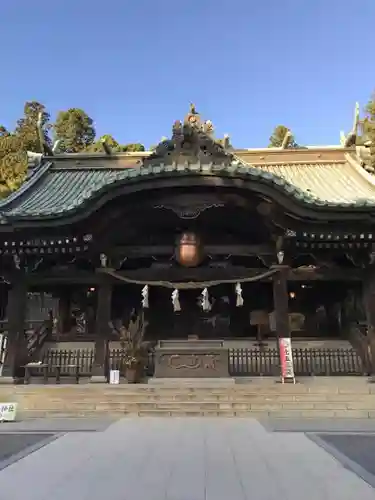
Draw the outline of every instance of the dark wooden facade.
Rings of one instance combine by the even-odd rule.
[[[289,312],[302,312],[307,316],[320,305],[325,305],[327,329],[340,335],[353,314],[358,320],[361,308],[349,307],[351,294],[357,297],[364,291],[364,310],[369,327],[375,326],[374,278],[373,265],[375,254],[375,185],[369,199],[351,201],[324,200],[306,188],[305,192],[274,174],[246,161],[224,141],[219,142],[213,139],[211,122],[205,122],[192,110],[183,123],[175,122],[171,141],[164,141],[152,155],[111,155],[109,151],[102,155],[58,155],[41,158],[39,166],[21,190],[0,206],[0,254],[4,294],[7,298],[8,354],[2,374],[14,376],[28,358],[24,329],[27,292],[36,291],[52,294],[59,302],[57,332],[62,338],[79,325],[79,313],[85,311],[84,326],[95,341],[96,350],[93,375],[103,375],[108,340],[114,338],[110,323],[118,318],[126,322],[132,310],[141,307],[141,291],[146,284],[149,288],[149,307],[146,312],[149,338],[198,336],[249,337],[258,334],[250,319],[251,311],[275,312],[276,336],[291,336]],[[179,240],[186,234],[196,237],[197,260],[192,264],[180,256]],[[204,288],[208,289],[212,306],[210,314],[201,310],[197,299]],[[317,159],[316,152],[297,151],[284,154],[305,155],[301,165],[329,162]],[[171,293],[178,289],[182,311],[173,312]],[[236,308],[235,285],[241,283],[244,304]],[[337,163],[352,151],[339,151]],[[298,162],[289,160],[285,167],[293,169]],[[72,305],[76,305],[76,319],[72,318]],[[60,206],[50,204],[54,195]],[[357,168],[351,175],[361,175]],[[315,329],[307,324],[306,332]]]

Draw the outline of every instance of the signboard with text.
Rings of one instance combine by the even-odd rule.
[[[280,338],[279,341],[280,360],[281,368],[281,377],[283,382],[285,379],[295,381],[294,369],[292,352],[291,343],[291,338]]]
[[[118,370],[110,370],[110,378],[109,382],[110,384],[114,384],[116,385],[120,383],[120,371]]]
[[[17,407],[17,403],[4,403],[0,402],[0,422],[3,421],[14,421],[16,417]]]

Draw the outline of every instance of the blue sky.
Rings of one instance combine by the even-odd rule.
[[[344,1],[340,0],[232,0],[228,2],[197,0],[182,2],[167,0],[108,0],[104,3],[90,0],[66,0],[62,2],[13,0],[0,7],[0,30],[2,45],[2,70],[0,78],[0,123],[12,128],[21,113],[25,100],[39,100],[45,104],[53,117],[60,110],[81,106],[94,120],[98,135],[110,133],[120,142],[142,142],[149,145],[170,134],[173,121],[184,117],[192,100],[204,118],[213,120],[218,137],[229,132],[235,147],[264,147],[274,126],[280,123],[289,126],[301,144],[337,144],[341,128],[347,131],[351,128],[355,100],[364,106],[375,88],[374,37],[375,0]]]

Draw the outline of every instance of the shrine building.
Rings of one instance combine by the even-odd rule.
[[[170,139],[164,140],[152,152],[114,153],[105,142],[102,153],[61,154],[46,148],[44,154],[29,153],[29,175],[22,187],[0,203],[1,320],[6,324],[7,352],[2,375],[14,376],[27,360],[27,337],[24,332],[28,322],[50,320],[54,327],[49,339],[72,342],[89,340],[95,343],[95,359],[91,373],[101,375],[105,369],[105,345],[116,338],[113,322],[127,323],[132,312],[143,307],[147,321],[146,339],[152,341],[163,339],[253,339],[261,342],[282,337],[342,339],[353,320],[375,328],[375,276],[373,269],[375,254],[375,178],[368,167],[369,148],[356,146],[356,126],[337,146],[289,148],[281,148],[233,149],[228,138],[215,139],[212,122],[203,120],[193,106],[185,119],[174,123]],[[36,318],[31,306],[35,301],[43,303]],[[45,340],[35,337],[34,356]]]

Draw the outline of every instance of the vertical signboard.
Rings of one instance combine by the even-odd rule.
[[[281,365],[281,380],[283,384],[285,380],[293,381],[291,382],[295,383],[294,367],[293,362],[292,350],[291,345],[291,338],[280,338],[279,341],[280,363]]]
[[[0,377],[2,374],[2,370],[5,359],[6,349],[7,338],[5,334],[0,333]]]

